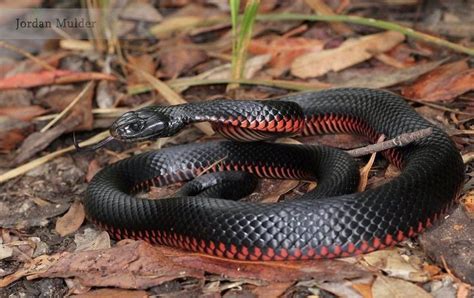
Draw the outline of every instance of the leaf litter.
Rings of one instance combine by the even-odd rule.
[[[266,85],[250,87],[243,85],[233,93],[226,93],[224,84],[231,80],[231,38],[227,6],[210,1],[199,3],[169,0],[156,6],[147,0],[127,7],[119,21],[122,31],[118,34],[139,34],[144,28],[160,40],[119,41],[124,54],[123,59],[95,49],[91,41],[61,40],[57,54],[39,52],[35,57],[16,45],[5,48],[26,58],[0,64],[0,148],[6,158],[0,162],[0,173],[39,155],[45,155],[26,164],[27,175],[6,181],[17,174],[1,175],[0,220],[2,235],[0,243],[0,283],[9,292],[29,293],[23,284],[36,285],[49,278],[61,281],[54,289],[83,297],[115,296],[140,297],[170,293],[185,295],[245,295],[268,296],[329,295],[363,297],[429,297],[469,297],[472,274],[466,260],[470,256],[469,217],[473,209],[469,185],[474,185],[471,161],[472,145],[472,68],[465,56],[448,52],[416,40],[407,40],[401,33],[389,31],[380,32],[349,24],[295,21],[256,23],[244,69],[246,81]],[[283,89],[307,90],[343,86],[363,86],[401,92],[422,115],[453,134],[466,162],[469,180],[460,207],[438,228],[429,231],[420,238],[421,247],[410,241],[400,247],[351,258],[329,261],[252,263],[224,260],[164,247],[154,247],[142,241],[122,241],[118,243],[86,221],[80,201],[87,183],[98,169],[120,158],[163,145],[150,143],[128,146],[117,145],[91,154],[59,156],[72,151],[69,132],[90,131],[106,118],[113,119],[115,107],[126,110],[148,102],[173,104],[217,97],[231,98],[237,94],[250,97],[267,98],[284,93]],[[333,2],[313,0],[279,4],[275,0],[262,3],[260,12],[276,13],[317,13],[327,15],[358,9],[362,15],[371,16],[371,10],[348,1],[337,7]],[[278,201],[295,197],[317,185],[302,182],[266,180],[248,200]],[[361,188],[371,188],[398,175],[398,171],[378,158],[372,158],[363,171]],[[319,142],[350,149],[366,144],[361,138],[341,135],[306,138],[305,142]],[[164,146],[216,138],[205,127],[175,139]],[[391,6],[387,4],[372,4],[401,21],[413,21],[408,14],[400,16],[397,11],[410,11],[416,6]],[[77,103],[68,108],[84,87],[81,82],[99,81]],[[176,186],[155,190],[157,197],[172,193]],[[447,4],[445,14],[457,15],[455,5]],[[51,127],[40,132],[52,118]],[[40,120],[42,115],[48,115],[47,122]],[[94,287],[114,287],[101,290]]]

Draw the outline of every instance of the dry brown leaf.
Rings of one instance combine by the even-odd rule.
[[[300,37],[296,37],[288,38],[282,37],[267,41],[264,39],[257,39],[251,40],[248,49],[250,53],[259,55],[264,54],[271,54],[270,66],[272,67],[270,71],[275,77],[278,76],[290,68],[291,65],[295,58],[309,52],[316,52],[322,50],[324,43],[319,40],[311,39]]]
[[[143,1],[132,1],[127,3],[126,7],[120,12],[120,17],[126,19],[156,23],[162,20],[162,17],[158,10],[150,3]]]
[[[175,78],[199,64],[206,61],[208,58],[205,51],[197,49],[186,48],[185,45],[183,45],[171,50],[168,49],[164,51],[160,56],[161,67],[160,70],[166,78]]]
[[[4,116],[0,116],[0,151],[9,151],[15,148],[30,134],[34,131],[34,125],[28,122]]]
[[[437,275],[441,272],[441,268],[435,265],[427,264],[423,264],[423,271],[427,273],[430,277],[433,277]]]
[[[76,130],[89,130],[93,128],[92,100],[94,92],[94,88],[93,85],[90,89],[89,87],[83,96],[71,110],[68,115],[57,123],[50,129],[44,132],[35,132],[27,137],[18,151],[17,155],[14,160],[14,164],[21,164],[35,154],[45,148],[58,137],[64,133]],[[81,93],[80,89],[76,90],[69,90],[65,93],[57,92],[52,92],[48,98],[50,106],[59,110],[63,109]]]
[[[76,233],[74,236],[74,240],[76,247],[75,252],[94,250],[107,249],[111,247],[111,242],[109,234],[105,231],[100,231],[90,228],[86,228],[83,233]]]
[[[13,162],[15,165],[21,164],[37,153],[44,149],[52,142],[65,132],[72,129],[81,123],[81,118],[76,116],[74,117],[67,117],[68,121],[60,122],[60,124],[47,131],[43,133],[39,132],[35,132],[31,134],[25,139],[20,147],[17,152],[17,154]]]
[[[474,69],[470,69],[466,60],[462,60],[451,63],[441,66],[418,79],[415,83],[402,89],[402,95],[409,98],[419,99],[426,101],[450,101],[454,100],[456,96],[460,95],[474,89]]]
[[[33,92],[29,90],[25,89],[14,89],[10,90],[5,90],[0,93],[0,108],[11,107],[27,107],[33,105]]]
[[[259,286],[252,290],[252,293],[256,295],[258,297],[282,297],[283,295],[286,291],[293,283],[294,282],[285,282],[283,283],[272,283],[265,286]]]
[[[370,288],[374,281],[374,276],[370,275],[362,278],[353,279],[349,280],[343,280],[335,282],[316,283],[317,287],[331,293],[337,297],[363,297],[361,292],[366,292],[367,288]]]
[[[25,121],[28,121],[35,117],[45,114],[48,111],[46,110],[40,106],[36,105],[32,105],[32,106],[21,107],[17,106],[7,107],[0,108],[0,115],[4,115],[13,118]]]
[[[90,291],[91,289],[91,287],[87,287],[82,285],[78,279],[72,278],[65,278],[64,281],[69,289],[68,294],[74,294],[78,295],[80,294],[84,294]]]
[[[305,137],[305,143],[318,144],[328,146],[335,147],[346,150],[349,150],[354,148],[366,146],[368,143],[366,138],[361,136],[350,134],[339,134],[335,135],[318,135],[307,137]]]
[[[99,108],[102,109],[112,108],[116,106],[125,96],[118,90],[116,82],[105,81],[101,81],[97,84],[95,100]]]
[[[372,292],[372,284],[360,283],[353,283],[352,286],[357,292],[361,294],[363,298],[371,298],[373,297]]]
[[[151,55],[144,54],[139,56],[131,56],[131,55],[127,57],[128,62],[135,67],[149,74],[154,75],[156,69],[156,65],[154,59]],[[144,83],[149,82],[141,75],[135,71],[127,76],[127,83],[130,85]]]
[[[445,112],[445,111],[428,106],[425,105],[415,108],[416,112],[422,116],[424,118],[429,121],[433,123],[443,123],[447,125],[448,125],[447,120],[448,119],[444,116]]]
[[[474,151],[469,151],[471,152],[468,152],[464,154],[462,154],[462,157],[464,164],[470,163],[470,162],[474,161]]]
[[[378,251],[377,251],[361,256],[362,264],[371,266],[383,271],[389,276],[394,277],[401,278],[409,281],[420,282],[425,282],[429,281],[430,277],[428,273],[423,270],[417,264],[411,263],[400,255],[397,250],[393,249],[387,249]]]
[[[472,190],[467,193],[464,196],[461,200],[462,204],[463,205],[465,209],[471,217],[474,217],[474,190]]]
[[[338,47],[334,49],[324,50],[320,52],[305,54],[295,59],[291,67],[291,73],[296,76],[301,78],[318,77],[330,71],[338,71],[369,59],[375,55],[387,51],[402,42],[405,38],[403,34],[391,31],[386,32],[365,36],[360,38],[347,40]]]
[[[56,126],[60,126],[67,122],[72,120],[72,118],[81,118],[81,126],[75,126],[65,131],[69,132],[73,130],[89,130],[93,128],[93,123],[94,121],[92,111],[92,101],[95,87],[94,84],[88,88],[86,93],[82,96],[75,106],[71,110],[68,115],[63,119],[61,123],[56,124]],[[65,90],[52,88],[44,97],[40,99],[41,101],[52,109],[57,112],[62,112],[70,103],[76,99],[84,89],[80,88],[66,89]]]
[[[13,251],[12,247],[8,246],[4,244],[0,244],[0,260],[11,257],[13,255]]]
[[[438,61],[420,64],[401,69],[392,69],[388,70],[386,69],[380,70],[374,69],[366,70],[362,73],[358,70],[354,70],[353,77],[349,79],[336,81],[330,81],[338,86],[336,87],[355,87],[378,88],[384,88],[415,79],[439,66],[444,60]]]
[[[85,179],[86,182],[90,182],[95,175],[101,168],[97,160],[95,159],[94,159],[89,163]]]
[[[56,222],[55,231],[62,237],[70,234],[75,232],[82,224],[85,219],[85,213],[83,205],[79,201],[75,201],[71,206],[66,214],[59,218]]]
[[[279,199],[285,194],[296,188],[299,184],[299,180],[271,180],[271,186],[265,190],[269,193],[263,198],[262,202],[267,203],[278,202]]]
[[[360,179],[358,187],[358,191],[361,192],[365,190],[367,186],[368,182],[368,177],[371,169],[375,160],[375,159],[377,152],[373,152],[375,153],[372,153],[370,158],[366,165],[361,169],[360,170]],[[382,134],[377,141],[377,143],[382,142],[383,142],[385,137]]]
[[[468,298],[471,293],[472,296],[472,285],[471,285],[464,283],[459,283],[458,286],[458,292],[456,293],[456,297],[459,298]]]
[[[57,68],[62,58],[71,54],[64,51],[54,51],[52,54],[48,52],[35,56],[42,63],[38,63],[30,59],[26,59],[21,61],[16,61],[11,64],[7,64],[0,66],[0,77],[3,78],[13,76],[22,73],[32,73],[41,72],[45,70],[45,65],[48,65],[52,68]]]
[[[323,0],[305,0],[306,3],[316,12],[321,15],[335,15],[335,14],[331,7],[326,4]],[[341,22],[331,22],[329,24],[334,31],[342,35],[349,35],[353,33],[352,29],[347,25]]]
[[[34,259],[30,262],[25,264],[23,268],[18,269],[15,273],[8,275],[0,279],[0,288],[3,288],[20,279],[34,273],[40,272],[46,268],[47,268],[56,262],[60,256],[59,255],[51,256],[44,255],[38,257]]]
[[[386,170],[384,174],[384,177],[387,179],[392,179],[399,176],[400,172],[400,168],[399,170],[395,165],[391,164],[390,163]]]
[[[386,277],[379,275],[375,281],[372,287],[372,291],[373,297],[382,298],[404,297],[419,298],[429,298],[433,297],[420,287],[412,283],[403,280],[392,278]]]
[[[367,186],[368,182],[368,177],[371,169],[375,160],[376,154],[377,153],[372,153],[370,158],[366,165],[362,168],[360,170],[360,179],[358,187],[358,191],[361,192],[365,190]]]

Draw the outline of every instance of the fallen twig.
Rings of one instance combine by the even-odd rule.
[[[374,144],[369,145],[361,148],[358,148],[346,151],[350,155],[354,157],[358,157],[389,149],[396,147],[400,147],[405,146],[415,141],[430,135],[432,132],[432,128],[423,129],[408,133],[404,133],[394,138],[380,143]]]
[[[0,47],[5,48],[18,53],[26,57],[34,62],[39,65],[46,70],[53,71],[57,70],[56,69],[56,68],[36,57],[24,50],[15,46],[4,41],[0,41]]]
[[[56,123],[63,118],[65,114],[69,112],[75,105],[86,93],[89,90],[93,83],[93,81],[90,81],[76,97],[71,102],[67,107],[52,120],[45,126],[40,130],[41,134],[45,132]]]
[[[0,184],[13,178],[21,175],[43,164],[52,160],[57,157],[69,152],[75,151],[75,147],[72,145],[67,147],[40,157],[24,164],[8,171],[0,175]],[[109,130],[100,133],[80,143],[80,146],[88,146],[94,144],[103,139],[109,136]]]

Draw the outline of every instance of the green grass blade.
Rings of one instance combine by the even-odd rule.
[[[239,25],[239,29],[238,38],[236,42],[235,39],[233,44],[237,45],[233,48],[232,59],[232,79],[240,79],[244,71],[247,48],[249,43],[252,36],[253,25],[254,25],[258,10],[260,2],[260,0],[248,0],[243,16]],[[239,19],[237,15],[235,22],[238,22]],[[230,88],[237,86],[233,84]],[[231,6],[236,4],[231,2]],[[233,14],[231,18],[234,18]],[[234,12],[236,9],[234,7]],[[231,21],[234,23],[234,20]]]
[[[232,29],[233,47],[232,45],[233,52],[237,51],[237,42],[238,26],[240,2],[240,0],[230,0],[231,19]]]
[[[416,31],[410,28],[391,22],[370,18],[366,18],[357,16],[339,15],[311,15],[287,13],[283,13],[279,14],[266,14],[257,16],[257,19],[263,21],[314,21],[337,22],[344,22],[368,26],[386,30],[390,30],[398,32],[410,37],[441,46],[443,46],[459,52],[474,56],[474,48],[471,48],[439,38],[435,36]]]

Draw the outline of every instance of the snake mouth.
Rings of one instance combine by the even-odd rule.
[[[111,135],[95,144],[83,147],[80,146],[78,141],[76,138],[75,132],[73,132],[73,144],[77,152],[95,151],[101,148],[112,141],[116,141],[126,143],[131,143],[150,140],[157,139],[161,136],[159,131],[163,129],[164,125],[163,123],[155,123],[143,131],[139,133],[134,133],[133,135],[129,132],[127,137],[123,137],[123,132],[116,132],[120,130],[116,128],[110,128],[110,133]]]
[[[106,138],[98,142],[98,143],[83,147],[80,146],[78,141],[77,140],[74,131],[73,134],[73,144],[76,150],[76,151],[81,152],[93,151],[97,150],[101,148],[108,143],[114,140],[116,140],[113,136],[109,136]]]

